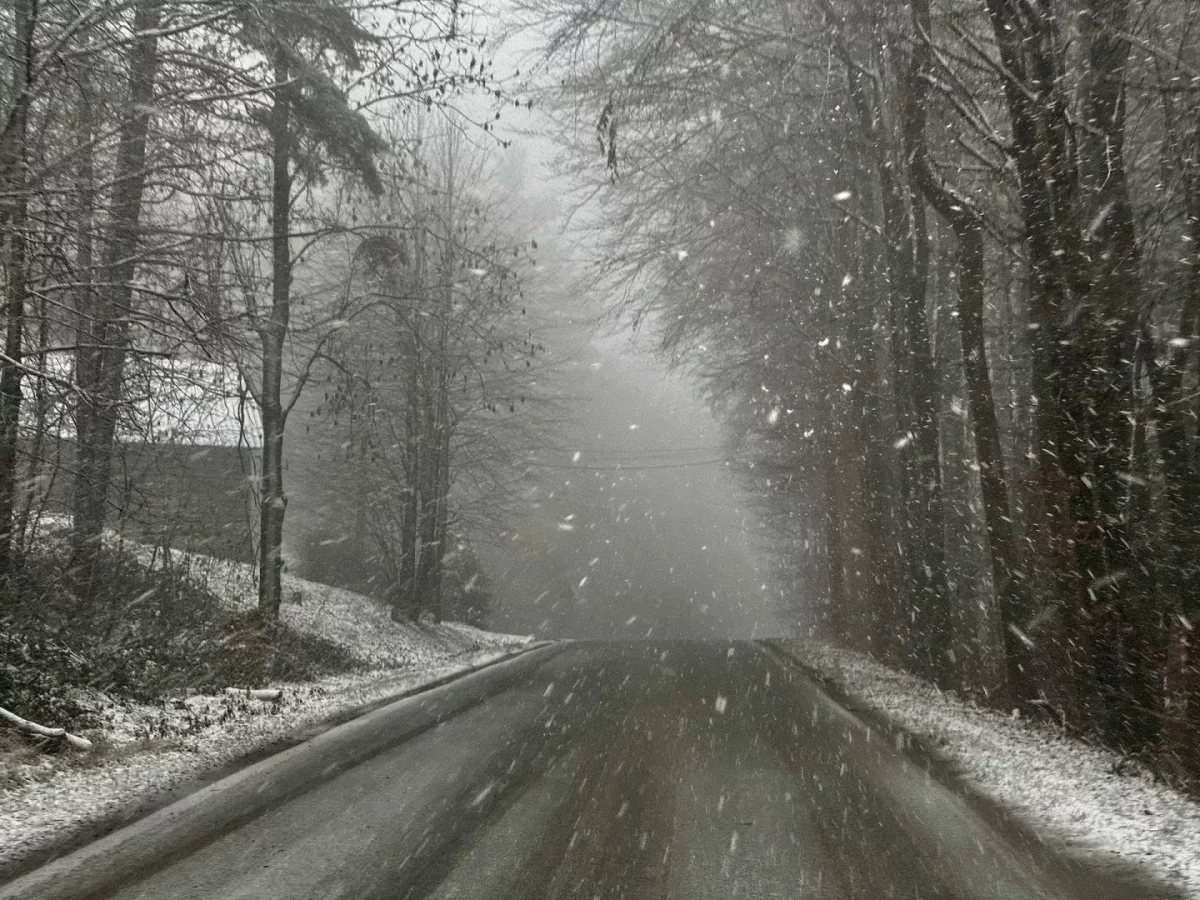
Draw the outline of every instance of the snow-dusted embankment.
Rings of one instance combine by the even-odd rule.
[[[88,733],[98,745],[93,753],[44,756],[14,748],[0,752],[0,881],[28,856],[137,809],[167,791],[202,779],[206,774],[268,747],[294,731],[312,727],[357,709],[503,657],[531,643],[531,638],[491,633],[456,623],[417,626],[392,622],[386,610],[366,597],[286,576],[283,619],[291,627],[335,642],[362,661],[365,671],[329,677],[311,683],[273,684],[283,690],[279,702],[226,694],[165,699],[157,705],[121,702],[97,693],[84,698],[97,710],[104,726]],[[248,567],[200,557],[191,558],[192,573],[232,608],[249,608],[254,594]]]
[[[854,697],[891,722],[912,733],[951,764],[971,786],[1020,817],[1038,832],[1075,846],[1143,865],[1184,890],[1189,898],[1200,900],[1200,804],[1166,785],[1115,753],[1083,743],[1048,726],[1012,717],[941,692],[919,678],[890,669],[861,653],[807,642],[789,644],[786,649],[836,684],[846,695]]]

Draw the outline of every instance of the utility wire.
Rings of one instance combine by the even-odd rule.
[[[543,463],[535,461],[526,461],[528,466],[532,467],[567,470],[590,471],[640,471],[660,469],[672,469],[703,466],[725,463],[738,462],[736,458],[725,457],[721,458],[689,462],[643,465],[604,465],[600,466],[581,464],[561,464]]]
[[[675,454],[706,453],[713,454],[727,452],[727,446],[717,445],[677,447],[664,447],[641,450],[632,450],[625,451],[618,448],[602,449],[590,449],[580,446],[562,448],[558,447],[549,450],[545,447],[527,447],[524,451],[531,454],[551,452],[560,455],[572,455],[578,453],[585,458],[619,457],[624,458],[631,458],[659,456]]]

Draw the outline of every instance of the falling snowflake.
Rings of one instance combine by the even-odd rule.
[[[799,253],[803,247],[803,235],[798,227],[793,226],[785,230],[781,242],[783,251],[788,254],[794,255]]]

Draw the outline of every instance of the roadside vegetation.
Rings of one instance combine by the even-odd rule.
[[[520,0],[528,30],[542,34],[553,79],[544,90],[575,172],[607,212],[594,218],[596,288],[620,300],[616,313],[657,332],[665,356],[697,374],[736,442],[731,454],[769,527],[779,589],[804,629],[1003,708],[1055,722],[1194,786],[1200,785],[1200,433],[1200,40],[1200,7],[1190,0],[1088,0],[1072,4],[968,0],[738,2]]]
[[[31,559],[19,579],[9,580],[0,596],[0,695],[4,706],[42,724],[78,730],[99,726],[97,703],[132,701],[151,703],[195,693],[219,693],[227,687],[262,687],[274,681],[308,681],[323,675],[356,670],[363,663],[335,643],[279,625],[268,635],[259,616],[229,608],[189,572],[187,562],[151,571],[128,552],[109,550],[100,557],[101,587],[93,601],[81,609],[63,574],[67,549],[61,545]]]
[[[428,620],[424,626],[390,623],[387,607],[370,598],[289,577],[285,579],[286,605],[280,621],[268,626],[254,603],[253,571],[250,565],[181,553],[162,553],[138,544],[108,548],[100,557],[103,589],[82,610],[64,572],[69,550],[61,532],[28,559],[20,577],[7,580],[0,596],[0,706],[42,726],[103,738],[107,712],[132,705],[179,709],[195,696],[257,699],[247,691],[285,683],[309,683],[340,674],[412,668],[424,662],[422,644],[445,644],[445,657],[478,650],[487,633],[474,640],[468,631],[446,631]],[[466,591],[461,579],[447,596],[448,605],[466,619],[487,606],[488,596],[478,578]],[[62,742],[9,728],[39,749],[63,749]],[[175,729],[195,730],[198,721],[186,716],[173,724],[163,723],[156,736],[162,739]],[[258,696],[277,700],[269,690]]]
[[[405,634],[434,654],[472,651],[472,639],[429,630],[445,618],[486,622],[486,581],[464,537],[471,526],[502,514],[514,476],[506,454],[528,425],[541,346],[523,317],[522,290],[535,242],[510,223],[503,193],[487,186],[504,146],[492,130],[501,109],[520,105],[494,73],[470,4],[437,1],[410,12],[405,4],[326,0],[190,5],[151,0],[115,0],[77,9],[25,0],[0,3],[5,65],[0,71],[0,569],[0,707],[12,712],[0,730],[30,736],[21,719],[52,728],[89,729],[105,704],[144,703],[404,665]],[[396,652],[364,655],[344,630],[317,634],[288,619],[307,590],[289,578],[297,572],[362,592],[339,611],[373,623],[383,608]],[[236,591],[213,587],[212,557],[238,565]],[[33,744],[47,750],[63,743],[35,733]]]
[[[12,876],[25,864],[96,830],[128,821],[166,792],[189,789],[220,771],[272,751],[303,729],[320,728],[439,679],[500,658],[528,644],[528,638],[494,634],[465,624],[393,621],[388,605],[370,597],[283,574],[284,602],[278,622],[267,626],[258,611],[254,564],[127,543],[108,546],[100,557],[106,589],[83,616],[61,572],[67,534],[61,530],[38,543],[43,549],[30,556],[23,580],[10,580],[0,599],[0,703],[36,729],[0,720],[0,881]],[[446,593],[454,609],[487,604],[480,580],[467,591]]]

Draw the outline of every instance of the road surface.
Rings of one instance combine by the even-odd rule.
[[[569,898],[613,900],[735,898],[921,898],[1119,898],[1152,896],[1152,889],[1091,868],[1058,859],[1053,849],[1017,839],[897,751],[893,743],[841,708],[771,652],[751,642],[573,644],[523,673],[512,685],[444,722],[363,762],[117,892],[121,900],[403,898]]]

